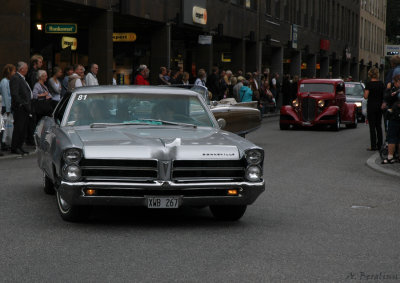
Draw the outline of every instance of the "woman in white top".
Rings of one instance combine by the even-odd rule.
[[[55,107],[60,100],[61,98],[61,91],[62,87],[61,83],[59,79],[62,75],[62,70],[61,68],[56,66],[53,70],[53,75],[48,81],[48,88],[50,93],[52,97],[52,105],[54,109]]]
[[[198,72],[198,77],[195,82],[195,85],[198,85],[206,87],[206,83],[205,79],[206,77],[206,73],[204,69],[200,69]]]

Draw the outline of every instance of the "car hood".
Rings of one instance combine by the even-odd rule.
[[[316,92],[308,92],[304,93],[300,93],[299,92],[298,97],[302,99],[307,97],[311,97],[318,100],[324,99],[322,100],[330,100],[335,98],[335,94],[330,93]]]
[[[214,160],[223,159],[236,160],[242,158],[245,148],[255,148],[253,144],[231,133],[212,128],[197,128],[160,126],[126,126],[124,127],[111,127],[98,129],[94,129],[87,127],[76,129],[69,131],[70,138],[76,141],[79,140],[85,157],[89,159],[136,159],[183,160]]]

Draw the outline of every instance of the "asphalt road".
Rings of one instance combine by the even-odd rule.
[[[377,173],[366,166],[365,162],[371,154],[364,149],[368,146],[368,131],[364,124],[355,129],[343,129],[339,132],[321,131],[279,131],[277,120],[267,119],[260,130],[247,137],[266,149],[265,175],[268,190],[250,207],[241,221],[234,223],[216,222],[207,209],[187,209],[175,211],[150,211],[143,209],[111,208],[99,208],[93,211],[89,222],[77,224],[62,221],[57,211],[55,197],[42,194],[40,172],[37,168],[34,157],[19,159],[0,160],[0,281],[7,282],[356,282],[370,281],[393,282],[400,280],[400,193],[399,179]]]

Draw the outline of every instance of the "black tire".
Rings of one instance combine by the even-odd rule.
[[[339,131],[340,129],[340,117],[338,113],[336,116],[336,119],[334,125],[333,123],[331,128],[332,130],[333,131]]]
[[[77,206],[68,204],[65,200],[62,199],[58,191],[57,192],[56,194],[57,198],[57,204],[60,215],[61,216],[63,220],[70,222],[79,222],[87,219],[88,216],[90,212],[90,207],[84,206]]]
[[[216,219],[223,221],[236,221],[240,219],[244,214],[246,210],[247,206],[245,205],[229,205],[225,206],[210,206],[210,208],[211,212]]]
[[[348,128],[353,128],[351,129],[357,128],[358,122],[358,120],[356,116],[355,117],[354,123],[350,124],[346,124],[347,129]]]
[[[290,126],[289,124],[284,124],[280,123],[279,126],[280,126],[280,130],[288,130]]]
[[[50,195],[54,195],[55,193],[54,183],[52,181],[46,174],[46,173],[43,172],[43,189],[46,194]]]

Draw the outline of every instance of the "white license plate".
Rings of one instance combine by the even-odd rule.
[[[150,208],[165,208],[169,209],[169,208],[173,209],[174,208],[178,208],[180,204],[180,197],[164,196],[146,196],[147,203],[147,207]]]

